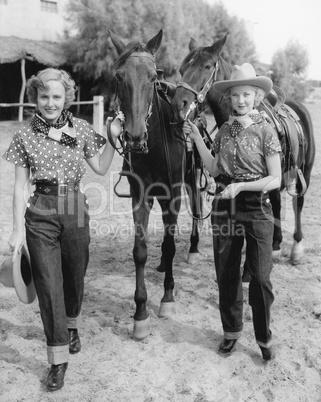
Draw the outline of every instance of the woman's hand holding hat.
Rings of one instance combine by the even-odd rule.
[[[12,261],[14,262],[17,257],[17,255],[21,253],[21,249],[24,243],[25,239],[24,234],[21,233],[16,231],[13,231],[10,237],[8,242],[10,249],[12,252]]]

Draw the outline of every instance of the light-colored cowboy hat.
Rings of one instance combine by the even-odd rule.
[[[1,265],[0,270],[0,282],[7,287],[14,287],[18,297],[23,303],[28,304],[32,303],[36,297],[36,292],[32,275],[30,260],[29,254],[27,249],[23,244],[20,254],[18,254],[14,262],[12,262],[12,258],[11,256],[5,259]]]
[[[244,64],[240,66],[236,65],[233,67],[230,79],[228,80],[218,81],[214,83],[214,87],[218,92],[223,93],[232,87],[237,86],[249,85],[258,87],[262,89],[267,93],[271,90],[273,86],[273,82],[269,77],[263,76],[256,76],[255,70],[252,65],[248,63],[244,63]]]

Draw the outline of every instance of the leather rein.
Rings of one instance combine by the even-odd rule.
[[[214,127],[210,134],[199,117],[201,113],[200,107],[203,103],[208,92],[211,87],[217,79],[217,75],[219,70],[219,60],[217,60],[213,69],[210,76],[202,88],[199,92],[197,91],[188,84],[182,81],[177,84],[177,88],[182,87],[188,90],[193,93],[196,97],[194,101],[190,105],[185,115],[183,122],[187,120],[189,116],[192,112],[196,111],[196,114],[194,120],[198,119],[200,122],[202,131],[205,135],[204,142],[209,144],[209,148],[211,146],[212,140],[210,136],[217,126]],[[200,191],[205,191],[208,186],[208,182],[206,174],[205,175],[203,165],[199,160],[198,164],[195,159],[194,147],[193,145],[191,150],[192,154],[192,170],[198,169],[200,170],[199,181],[200,179],[199,187]],[[201,217],[192,215],[193,219],[200,220],[204,220],[209,217],[210,213],[205,216]],[[211,191],[207,190],[208,197],[214,195]],[[202,177],[205,179],[205,183],[203,186],[201,185]],[[186,142],[189,140],[185,139],[183,140]],[[197,187],[198,185],[196,182],[195,184]],[[179,123],[173,123],[178,125]],[[193,174],[196,176],[196,173]],[[201,165],[197,167],[197,165]]]

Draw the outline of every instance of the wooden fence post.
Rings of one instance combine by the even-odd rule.
[[[103,135],[104,131],[103,129],[104,123],[104,97],[102,96],[94,96],[93,101],[94,99],[93,112],[93,129],[98,133],[102,135]]]

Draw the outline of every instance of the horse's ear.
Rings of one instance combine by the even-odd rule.
[[[198,47],[198,43],[192,36],[189,43],[189,51],[191,51]]]
[[[115,47],[119,55],[122,54],[123,51],[125,47],[125,45],[121,39],[116,35],[112,32],[108,30],[106,31],[109,33],[111,40]]]
[[[220,52],[224,45],[226,41],[229,34],[229,32],[223,36],[223,37],[219,39],[211,46],[207,48],[210,52],[215,54],[220,53]]]
[[[152,39],[148,40],[150,41],[146,44],[145,49],[145,50],[150,52],[154,55],[156,53],[160,46],[162,39],[163,34],[163,30],[162,29],[157,33],[159,34],[155,35]]]

